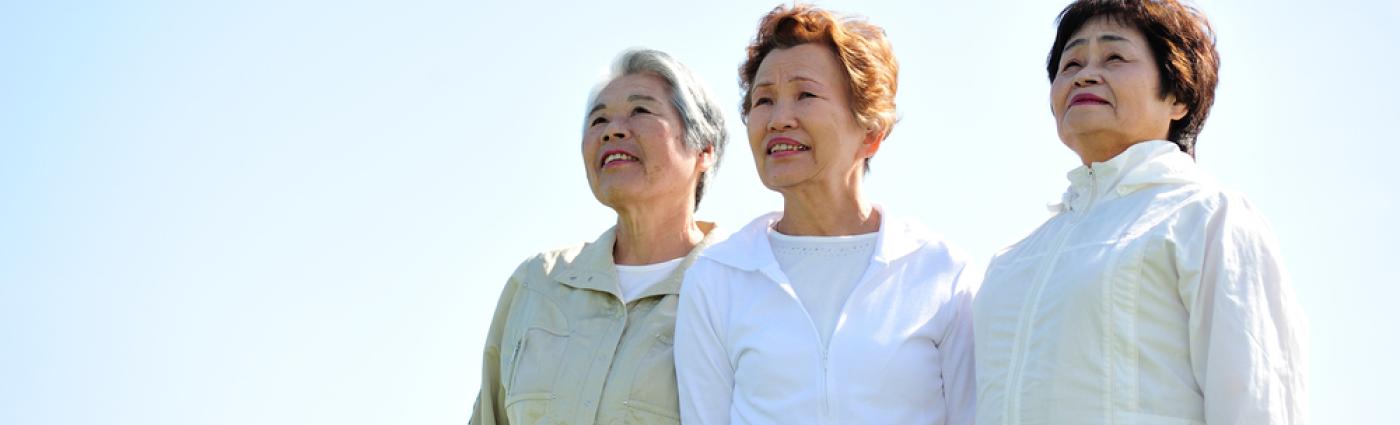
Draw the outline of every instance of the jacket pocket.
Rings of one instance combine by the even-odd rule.
[[[626,403],[631,417],[643,423],[679,423],[679,406],[678,387],[674,360],[673,335],[666,331],[660,331],[649,341],[651,346],[636,365],[636,370],[628,399]]]
[[[507,384],[504,400],[504,408],[512,423],[536,423],[551,417],[554,403],[560,397],[553,390],[560,371],[567,367],[569,344],[572,331],[568,317],[551,299],[540,293],[532,293],[522,306],[520,326],[524,328],[516,342],[508,377],[504,380]]]
[[[528,400],[548,400],[556,397],[552,390],[562,363],[567,360],[565,356],[569,340],[569,332],[539,327],[531,327],[525,332],[520,341],[515,356],[516,360],[509,380],[510,384],[506,402],[507,407],[517,401]]]

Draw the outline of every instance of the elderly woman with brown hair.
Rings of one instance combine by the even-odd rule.
[[[1070,187],[1052,218],[1021,241],[1003,250],[990,264],[975,309],[979,424],[1301,424],[1307,422],[1306,327],[1283,270],[1277,243],[1264,220],[1243,197],[1220,188],[1194,161],[1196,138],[1212,105],[1219,61],[1209,24],[1201,12],[1172,0],[1078,0],[1062,11],[1047,65],[1051,106],[1061,141],[1079,156],[1083,164],[1069,173]]]
[[[590,188],[598,201],[617,212],[616,224],[591,243],[542,253],[522,263],[505,285],[487,339],[483,357],[482,381],[471,424],[676,424],[680,418],[671,343],[682,276],[698,253],[716,237],[713,224],[694,220],[708,176],[713,175],[727,138],[718,105],[687,68],[663,52],[637,49],[618,57],[613,73],[588,101],[581,144],[582,162]]]
[[[970,424],[975,413],[970,307],[980,273],[966,273],[967,257],[919,225],[869,201],[862,187],[868,164],[894,125],[898,67],[882,28],[805,5],[776,8],[763,18],[740,71],[745,124],[758,173],[765,186],[783,195],[783,211],[767,214],[706,250],[687,273],[677,319],[676,356],[683,422],[695,424],[943,424]]]

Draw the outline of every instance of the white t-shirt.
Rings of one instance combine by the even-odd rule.
[[[684,257],[680,257],[660,263],[641,265],[615,265],[619,278],[619,282],[624,305],[636,299],[648,289],[666,278],[679,266]]]
[[[845,236],[796,236],[784,235],[770,228],[768,235],[774,256],[784,274],[789,277],[792,288],[814,324],[825,347],[838,322],[845,303],[867,269],[876,246],[879,233]]]

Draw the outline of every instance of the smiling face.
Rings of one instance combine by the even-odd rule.
[[[675,204],[691,207],[694,203],[694,192],[701,173],[709,167],[708,152],[691,152],[683,143],[683,127],[678,113],[670,101],[670,89],[662,79],[650,74],[633,74],[616,78],[600,91],[587,117],[587,125],[582,143],[582,154],[588,180],[594,196],[603,204],[615,209],[638,205]]]
[[[771,51],[762,61],[755,75],[747,119],[747,131],[758,174],[766,187],[782,193],[805,185],[848,186],[859,183],[864,159],[873,156],[878,148],[879,137],[859,124],[850,106],[849,84],[843,67],[831,48],[818,44],[811,43]]]
[[[1070,37],[1061,57],[1057,74],[1052,82],[1051,103],[1060,139],[1079,155],[1085,164],[1110,159],[1137,142],[1167,138],[1171,122],[1186,115],[1186,107],[1172,96],[1161,98],[1158,66],[1147,41],[1138,29],[1120,24],[1116,20],[1101,16],[1088,21]]]

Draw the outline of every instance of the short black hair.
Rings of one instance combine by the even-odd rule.
[[[1116,20],[1119,24],[1136,28],[1146,37],[1159,71],[1159,94],[1163,99],[1172,94],[1187,107],[1187,115],[1170,123],[1168,139],[1194,158],[1196,137],[1200,132],[1213,104],[1220,61],[1215,45],[1215,36],[1206,17],[1197,9],[1174,0],[1077,0],[1062,10],[1057,19],[1057,34],[1047,59],[1046,69],[1051,83],[1055,79],[1064,47],[1083,25],[1094,18],[1105,17]]]

